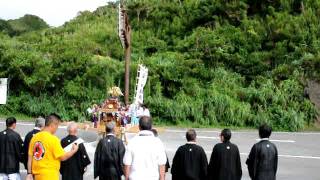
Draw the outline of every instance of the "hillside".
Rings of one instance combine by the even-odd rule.
[[[195,126],[221,126],[254,127],[265,121],[277,129],[296,131],[302,129],[306,124],[312,125],[316,115],[315,106],[303,95],[308,80],[320,81],[320,36],[319,27],[320,3],[314,0],[270,1],[259,3],[250,3],[253,1],[201,1],[195,0],[183,1],[149,0],[144,2],[129,0],[127,2],[132,30],[133,48],[131,70],[131,91],[133,93],[137,64],[143,63],[150,69],[150,76],[145,89],[145,100],[156,122],[175,124],[191,124]],[[10,77],[10,96],[8,105],[0,106],[0,111],[5,114],[20,113],[35,116],[57,111],[66,120],[83,120],[85,116],[85,109],[93,103],[100,103],[106,96],[107,89],[114,85],[124,86],[124,72],[123,51],[117,36],[117,3],[109,3],[109,5],[99,8],[94,12],[80,12],[78,17],[57,28],[50,28],[30,32],[11,38],[4,33],[0,34],[0,77]]]
[[[18,19],[10,20],[7,21],[0,19],[0,32],[3,32],[11,36],[15,36],[20,35],[23,33],[40,30],[45,29],[49,27],[47,23],[42,19],[34,15],[28,15],[28,14]]]

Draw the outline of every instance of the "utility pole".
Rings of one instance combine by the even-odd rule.
[[[126,11],[123,6],[122,1],[120,1],[119,6],[119,22],[118,24],[119,36],[121,43],[122,47],[124,48],[125,60],[125,95],[124,93],[125,103],[127,105],[129,105],[129,82],[130,78],[129,77],[130,73],[130,69],[131,49],[131,28],[129,22],[128,16]]]

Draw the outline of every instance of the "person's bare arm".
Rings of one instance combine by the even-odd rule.
[[[28,155],[27,170],[27,175],[26,180],[33,180],[32,169],[32,156]]]
[[[77,152],[79,147],[78,144],[73,144],[72,150],[66,153],[62,156],[60,158],[61,161],[65,161],[69,159],[71,157]]]
[[[131,169],[131,165],[124,165],[124,170],[125,180],[129,180],[129,176]]]
[[[159,165],[159,170],[160,180],[165,180],[165,165]]]

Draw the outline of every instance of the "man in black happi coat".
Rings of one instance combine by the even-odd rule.
[[[35,134],[41,131],[41,130],[45,125],[45,119],[40,117],[35,120],[35,126],[33,130],[28,133],[27,134],[25,137],[23,145],[23,163],[25,167],[25,169],[29,169],[27,167],[28,158],[28,155],[29,145],[32,138]]]
[[[259,127],[259,135],[261,139],[261,141],[255,144],[252,148],[249,155],[247,160],[246,163],[248,167],[249,174],[252,180],[276,180],[276,176],[278,161],[278,154],[276,146],[272,143],[269,140],[272,130],[272,128],[267,125],[263,125]]]
[[[173,159],[172,167],[171,170],[172,176],[172,180],[203,180],[206,178],[207,174],[207,168],[208,164],[207,159],[205,152],[202,147],[196,144],[196,134],[195,130],[191,129],[189,130],[188,130],[186,134],[186,138],[188,142],[184,145],[179,147]]]
[[[4,131],[0,132],[0,179],[20,179],[19,168],[19,162],[22,162],[23,157],[22,150],[23,146],[23,142],[19,134],[13,130],[16,128],[16,119],[13,117],[9,117],[6,121],[6,128]]]
[[[228,129],[223,129],[220,135],[221,141],[223,143],[219,143],[214,146],[211,156],[208,168],[208,180],[240,180],[242,175],[241,165],[240,154],[237,146],[234,144],[230,142],[231,136],[231,131]]]
[[[81,143],[80,142],[78,151],[69,159],[61,162],[60,172],[62,176],[62,180],[81,180],[83,179],[83,175],[87,166],[91,163],[88,155],[86,151],[85,147],[83,143]],[[67,128],[69,135],[62,139],[61,142],[61,146],[64,148],[78,140],[77,134],[78,128],[76,123],[70,123]]]
[[[124,165],[123,164],[123,159],[125,152],[125,147],[122,141],[116,137],[115,137],[114,133],[115,123],[113,122],[109,122],[106,126],[106,133],[107,133],[106,137],[100,140],[97,146],[95,154],[94,163],[94,178],[100,177],[98,178],[101,180],[121,180],[121,176],[124,174],[123,169]]]

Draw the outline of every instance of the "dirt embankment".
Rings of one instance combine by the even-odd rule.
[[[313,102],[318,110],[318,111],[320,114],[320,88],[320,83],[316,81],[312,80],[309,80],[308,83],[308,87],[307,87],[310,100],[312,101],[310,102]],[[317,120],[318,120],[318,124],[320,121],[320,115],[319,114]]]

